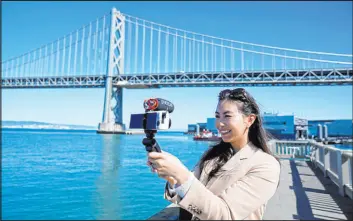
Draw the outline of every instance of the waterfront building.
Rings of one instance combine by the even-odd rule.
[[[318,125],[321,125],[322,127],[326,126],[327,128],[327,137],[347,137],[352,138],[353,131],[352,128],[353,120],[351,119],[339,119],[335,120],[309,120],[308,122],[309,134],[310,138],[312,136],[317,137],[318,131]]]
[[[308,121],[305,119],[299,118],[293,115],[282,115],[267,113],[263,113],[262,117],[264,124],[264,126],[268,133],[270,133],[273,137],[277,139],[294,140],[301,138],[307,138],[308,134]],[[207,123],[196,123],[200,125],[200,131],[206,129],[216,134],[219,133],[215,125],[216,118],[207,118]],[[188,133],[196,133],[196,124],[188,124]]]
[[[216,134],[218,133],[218,131],[215,125],[216,123],[216,118],[207,118],[207,129],[213,133]]]
[[[345,137],[352,138],[352,127],[353,123],[352,119],[326,120],[309,120],[295,116],[294,114],[290,115],[282,115],[270,113],[265,113],[262,114],[263,123],[264,127],[269,134],[273,137],[277,139],[286,140],[292,140],[312,138],[312,137],[317,138],[318,134],[318,128],[322,128],[321,134],[322,138],[335,137]],[[216,118],[207,118],[207,123],[188,124],[188,133],[196,133],[196,125],[199,125],[200,131],[203,131],[205,129],[217,134],[218,132],[215,125]]]
[[[269,133],[275,138],[277,139],[288,140],[296,140],[302,138],[307,138],[308,136],[308,120],[306,119],[301,118],[297,117],[294,115],[283,115],[268,113],[265,112],[262,116],[263,120],[264,127],[267,131]]]
[[[199,131],[204,131],[202,130],[207,129],[207,123],[198,123],[194,124],[188,124],[188,129],[187,133],[192,134],[196,133],[197,129],[197,124],[199,127]]]

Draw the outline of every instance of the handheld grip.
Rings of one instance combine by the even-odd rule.
[[[142,144],[143,142],[143,146],[144,144],[146,148],[146,151],[151,152],[161,152],[161,149],[157,141],[153,138],[144,138]]]

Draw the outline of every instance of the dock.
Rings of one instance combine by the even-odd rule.
[[[280,184],[275,194],[268,202],[263,219],[266,220],[315,220],[319,219],[330,220],[353,220],[352,180],[352,151],[330,150],[333,147],[314,143],[310,141],[306,141],[299,142],[295,141],[291,142],[283,142],[277,141],[271,145],[273,151],[279,152],[278,156],[283,156],[280,160],[281,166]],[[178,215],[178,205],[171,204],[158,213],[150,217],[148,220],[176,220]],[[293,153],[293,146],[312,151],[312,158],[306,157],[300,157],[300,153]],[[290,158],[294,154],[299,158]],[[308,154],[304,151],[300,151],[306,155]],[[335,162],[334,159],[340,159]],[[288,157],[284,157],[287,153]]]

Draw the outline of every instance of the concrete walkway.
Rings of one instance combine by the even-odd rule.
[[[268,203],[266,209],[263,219],[268,220],[347,220],[352,220],[353,208],[353,201],[348,197],[343,197],[339,195],[337,186],[329,179],[324,177],[322,172],[318,168],[314,169],[310,162],[303,161],[281,160],[281,164],[282,168],[281,173],[280,184],[276,193]],[[177,219],[178,209],[175,204],[173,204],[148,219],[154,220],[173,220]]]
[[[343,197],[339,195],[338,188],[329,178],[325,178],[321,170],[315,169],[310,162],[303,161],[281,160],[282,168],[279,188],[273,198],[268,202],[265,214],[263,219],[270,220],[316,220],[320,219],[327,220],[352,220],[353,208],[353,201],[348,197]]]

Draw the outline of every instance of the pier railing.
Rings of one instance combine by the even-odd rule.
[[[324,176],[329,178],[338,186],[340,195],[350,197],[352,200],[352,151],[341,150],[331,145],[325,145],[312,140],[290,141],[272,140],[267,143],[273,154],[282,159],[302,159],[311,161],[316,169],[320,169],[324,174]],[[176,220],[179,212],[178,205],[171,204],[158,213],[152,216],[147,220]]]
[[[309,160],[313,163],[315,167],[320,169],[324,174],[324,176],[329,178],[338,186],[340,195],[344,196],[346,195],[352,199],[352,151],[348,150],[341,150],[331,145],[326,145],[317,142],[313,140],[297,141],[291,141],[271,140],[269,143],[272,153],[281,158],[301,158]]]

